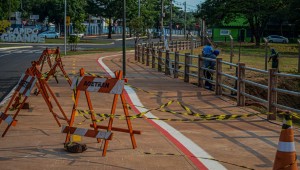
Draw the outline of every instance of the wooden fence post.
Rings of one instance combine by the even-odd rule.
[[[140,61],[141,55],[140,46],[139,44],[138,47],[138,59],[137,57],[138,61],[139,63]]]
[[[150,52],[150,48],[149,46],[146,50],[146,66],[149,66]]]
[[[300,73],[300,40],[298,40],[298,52],[299,50],[298,59],[298,73]]]
[[[162,49],[159,49],[158,56],[158,72],[161,72],[162,70]]]
[[[276,120],[276,114],[277,110],[276,106],[272,105],[275,103],[276,105],[277,101],[277,92],[274,90],[277,86],[277,76],[274,74],[277,73],[277,69],[269,69],[268,88],[268,106],[267,108],[269,113],[274,113],[272,114],[268,114],[268,120]]]
[[[146,63],[145,62],[145,45],[143,43],[142,48],[142,64]]]
[[[193,55],[194,49],[194,42],[192,38],[191,39],[190,43],[191,55]]]
[[[155,63],[156,51],[154,47],[152,49],[152,68],[155,68]]]
[[[185,61],[184,76],[184,82],[189,82],[189,78],[190,66],[189,67],[190,63],[190,53],[185,53]]]
[[[229,34],[230,40],[230,63],[234,62],[233,61],[233,57],[234,56],[233,49],[233,37],[230,35]],[[230,69],[232,69],[232,65],[230,65]]]
[[[203,79],[202,79],[204,76],[202,68],[203,66],[203,59],[201,55],[198,55],[198,87],[204,87],[203,83]]]
[[[238,70],[237,77],[237,105],[240,106],[245,106],[245,96],[241,93],[245,93],[245,83],[243,81],[245,78],[245,64],[243,63],[238,63],[238,67],[237,72]]]
[[[177,51],[175,52],[175,56],[174,71],[174,78],[178,78],[179,63],[179,52]]]
[[[165,66],[165,75],[170,75],[170,51],[168,50],[166,50]]]
[[[267,66],[268,61],[267,63],[268,57],[268,40],[265,38],[263,38],[265,42],[265,70],[267,70],[268,64]]]
[[[216,73],[215,89],[215,94],[218,95],[222,95],[222,85],[221,87],[222,79],[222,58],[216,58],[216,71],[215,75]]]
[[[137,61],[138,55],[138,44],[135,44],[135,61]]]

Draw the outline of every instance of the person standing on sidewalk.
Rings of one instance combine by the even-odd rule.
[[[208,81],[208,80],[213,80],[213,73],[211,71],[205,70],[204,71],[204,76],[207,80],[205,81],[205,88],[209,90],[212,90],[212,86],[213,86],[211,82]],[[205,60],[204,63],[205,68],[212,69],[210,70],[215,70],[215,68],[216,62],[214,61]],[[214,50],[207,58],[215,60],[219,54],[220,53],[219,50]]]

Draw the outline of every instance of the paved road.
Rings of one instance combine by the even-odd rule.
[[[30,61],[36,60],[40,55],[43,50],[43,47],[39,47],[33,48],[29,46],[23,46],[23,48],[1,48],[0,51],[0,83],[0,100],[1,102],[5,95],[9,93],[11,89],[15,86],[19,79],[22,73],[29,67],[31,66]]]

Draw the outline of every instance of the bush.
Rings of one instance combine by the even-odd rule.
[[[77,51],[77,45],[80,40],[80,38],[79,37],[75,35],[72,35],[68,37],[68,42],[70,46],[71,50],[72,51]]]

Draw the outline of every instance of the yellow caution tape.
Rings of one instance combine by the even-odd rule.
[[[105,78],[105,76],[99,75],[92,73],[85,72],[85,74],[92,75],[90,76],[101,78]]]

